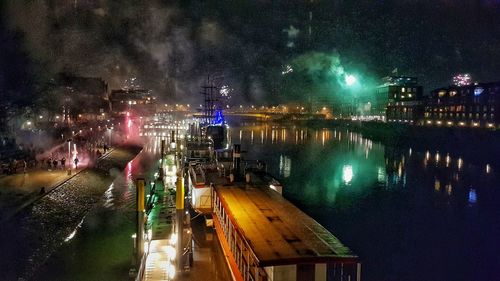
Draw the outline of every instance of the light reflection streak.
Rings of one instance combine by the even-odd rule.
[[[475,204],[477,201],[477,197],[476,190],[472,188],[469,191],[468,198],[468,202],[471,204]]]
[[[448,195],[451,195],[452,191],[452,186],[451,184],[447,184],[445,187],[446,191]]]
[[[68,235],[65,239],[64,242],[68,242],[72,240],[75,236],[77,232],[77,231],[82,225],[85,218],[85,216],[75,228],[73,232]]]
[[[435,191],[439,191],[441,187],[441,184],[439,180],[437,179],[435,179],[434,186]]]

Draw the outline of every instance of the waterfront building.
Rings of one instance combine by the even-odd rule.
[[[148,113],[153,113],[156,109],[156,105],[155,103],[156,97],[152,96],[151,92],[147,90],[137,89],[122,89],[118,90],[112,90],[109,97],[110,105],[112,114],[117,115],[123,115],[127,114],[127,112],[136,114],[137,115],[144,115]]]
[[[410,123],[415,123],[421,118],[423,110],[422,107],[422,97],[423,87],[419,86],[415,77],[399,76],[390,76],[383,78],[384,83],[376,88],[374,92],[370,92],[357,95],[350,100],[346,101],[339,105],[337,112],[340,118],[350,118],[354,120],[375,120],[391,122]]]
[[[413,77],[397,76],[391,76],[384,79],[385,83],[377,88],[376,92],[377,102],[375,106],[376,114],[383,115],[385,114],[387,122],[394,122],[415,124],[421,117],[423,112],[422,97],[423,87],[418,85],[417,78]],[[386,108],[382,108],[385,103]]]
[[[500,94],[500,82],[492,82],[490,83],[476,83],[468,85],[460,86],[455,85],[436,89],[432,91],[426,103],[424,115],[424,124],[428,125],[469,127],[498,128],[500,125],[500,119],[497,114],[500,109],[500,104],[497,99]]]
[[[69,124],[76,122],[83,122],[100,120],[104,120],[109,110],[109,105],[107,97],[108,86],[107,82],[100,78],[92,77],[80,77],[65,73],[60,73],[54,81],[56,85],[54,89],[55,95],[59,97],[60,106],[62,110],[60,117],[58,113],[50,118],[56,122],[62,122]],[[48,117],[43,120],[49,121]]]

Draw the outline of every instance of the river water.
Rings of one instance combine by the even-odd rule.
[[[500,280],[500,203],[499,167],[484,164],[474,165],[443,148],[438,151],[417,150],[410,147],[388,147],[365,138],[359,134],[342,129],[310,129],[288,126],[261,125],[232,128],[232,143],[242,143],[244,159],[265,160],[268,171],[279,178],[284,185],[284,196],[328,229],[361,257],[363,281],[395,280]],[[138,176],[152,177],[159,151],[159,139],[152,139],[145,147],[144,151],[120,173],[97,204],[67,238],[63,245],[42,267],[34,279],[39,280],[126,280],[132,259],[135,212],[135,194],[134,179]]]
[[[157,167],[156,163],[160,153],[160,139],[153,139],[146,142],[142,151],[138,156],[127,164],[124,170],[114,174],[115,178],[100,199],[69,236],[55,254],[50,257],[37,273],[34,280],[104,280],[108,281],[129,280],[128,273],[133,261],[134,243],[132,236],[135,232],[136,204],[135,179],[142,176],[148,181],[152,179]]]
[[[390,147],[364,138],[360,134],[343,129],[309,129],[290,126],[259,125],[232,128],[232,143],[242,143],[243,158],[266,161],[269,172],[279,178],[284,186],[284,196],[323,225],[360,256],[362,263],[362,281],[399,280],[500,280],[500,185],[498,172],[499,168],[487,163],[489,159],[482,159],[486,164],[475,165],[458,155],[448,154],[445,147],[437,151],[417,151],[409,147]]]

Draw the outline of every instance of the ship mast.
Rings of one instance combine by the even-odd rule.
[[[217,89],[218,89],[213,83],[213,81],[210,81],[210,75],[208,75],[207,80],[207,84],[203,86],[202,87],[203,91],[201,93],[204,97],[204,111],[203,120],[205,124],[209,124],[213,121],[214,117],[216,102],[218,102]]]

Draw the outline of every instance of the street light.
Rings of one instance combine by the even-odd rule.
[[[109,136],[109,145],[111,146],[112,131],[112,127],[110,127],[108,128]]]

